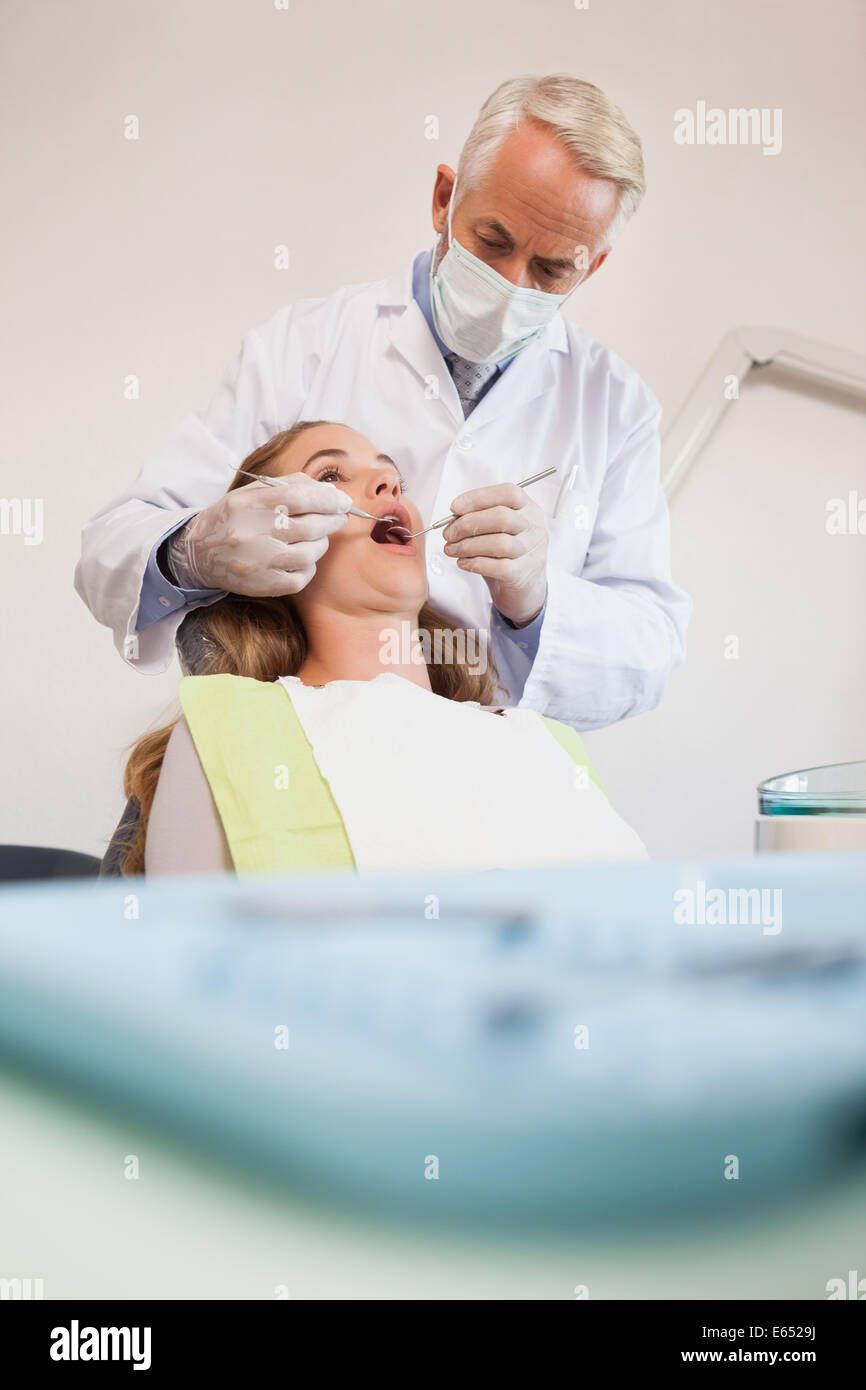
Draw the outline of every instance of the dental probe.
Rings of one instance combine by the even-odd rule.
[[[350,506],[347,510],[347,514],[349,514],[374,521],[389,520],[397,522],[398,517],[388,514],[382,517],[372,515],[355,506]],[[253,479],[277,486],[285,479],[272,478],[268,475],[255,474],[249,471],[240,468],[235,471]]]
[[[524,488],[540,480],[553,474],[557,471],[555,467],[551,467],[524,480],[516,485]],[[410,534],[409,540],[428,532],[445,526],[457,518],[453,514],[434,523],[429,527],[422,531]]]

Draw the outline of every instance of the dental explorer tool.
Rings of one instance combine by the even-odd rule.
[[[526,478],[516,485],[524,488],[536,482],[553,474],[557,471],[555,466]],[[447,517],[440,520],[424,530],[409,535],[408,539],[413,539],[428,532],[445,526],[454,520],[459,519],[452,514]]]
[[[395,516],[388,514],[381,517],[372,515],[355,506],[350,506],[346,513],[376,522],[383,520],[389,520],[396,523],[400,520]],[[237,468],[236,472],[268,484],[279,486],[284,478],[277,479],[267,475],[255,474],[247,470]]]

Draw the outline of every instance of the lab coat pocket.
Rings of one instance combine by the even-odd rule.
[[[538,494],[535,498],[543,510],[548,528],[550,558],[571,572],[579,572],[588,548],[597,510],[597,499],[581,487],[579,471],[572,479],[572,467],[567,465],[565,469],[538,485]]]

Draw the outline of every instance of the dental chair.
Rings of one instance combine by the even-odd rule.
[[[184,619],[177,630],[175,642],[179,662],[183,676],[202,674],[212,653],[207,638],[201,628],[197,610],[193,610]],[[123,853],[131,831],[139,820],[139,808],[137,800],[129,798],[101,861],[97,860],[97,872],[100,877],[120,876]]]

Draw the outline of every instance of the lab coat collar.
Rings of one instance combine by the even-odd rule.
[[[414,256],[405,269],[380,283],[376,301],[380,311],[391,312],[391,343],[423,380],[433,377],[440,381],[440,399],[456,422],[463,423],[463,413],[456,390],[420,308],[412,295]],[[560,311],[548,325],[543,335],[522,349],[512,361],[505,376],[498,379],[482,399],[471,415],[473,429],[485,423],[487,418],[503,413],[503,406],[508,412],[541,394],[553,385],[554,373],[550,353],[570,351],[567,330]]]

